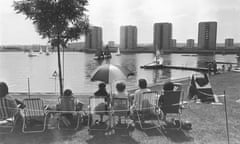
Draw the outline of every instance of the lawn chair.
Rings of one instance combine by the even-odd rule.
[[[48,115],[46,108],[42,99],[38,98],[27,98],[29,99],[24,99],[23,102],[26,107],[23,110],[23,123],[22,132],[25,133],[31,133],[40,132],[44,132],[46,128],[47,118],[47,113]]]
[[[15,114],[17,113],[13,113],[13,110],[10,110],[9,106],[8,108],[8,103],[6,99],[4,98],[0,98],[0,134],[7,134],[12,132],[14,128],[16,122],[15,119]]]
[[[95,131],[104,131],[108,130],[109,126],[109,124],[104,125],[100,123],[97,123],[100,121],[96,120],[94,119],[96,119],[96,115],[104,115],[102,116],[106,115],[108,116],[108,120],[110,123],[110,114],[107,109],[105,98],[106,97],[99,97],[101,96],[94,97],[96,96],[91,96],[89,99],[89,104],[88,109],[89,107],[88,121],[89,131],[93,130],[93,131],[97,130]]]
[[[206,73],[203,75],[192,75],[192,78],[189,89],[189,98],[191,99],[196,98],[200,100],[200,101],[204,103],[210,103],[219,101],[217,99],[216,101],[210,82],[207,74]]]
[[[113,124],[115,129],[127,129],[128,127],[127,121],[129,116],[130,111],[130,107],[128,98],[122,98],[114,97],[112,100],[112,108],[113,114],[112,112],[113,120]],[[122,124],[118,122],[118,125],[116,125],[116,123],[114,122],[116,122],[115,118],[116,116],[120,118],[120,121],[123,116],[124,118],[124,125],[122,128]]]
[[[65,130],[76,130],[80,127],[79,126],[81,120],[81,116],[79,112],[76,111],[78,111],[77,107],[77,103],[75,102],[76,98],[74,97],[60,97],[58,100],[59,102],[57,110],[59,110],[60,114],[60,118],[58,122],[58,129]],[[65,124],[68,123],[69,123],[69,125]]]
[[[159,107],[158,106],[158,102],[159,96],[158,92],[154,91],[149,91],[151,92],[144,92],[139,98],[139,102],[137,103],[135,112],[137,116],[138,121],[140,125],[141,129],[151,129],[160,127],[161,123],[160,125],[161,115],[161,111]],[[145,121],[149,121],[150,120],[152,122],[153,126],[152,125],[150,126],[144,127],[143,124]],[[158,124],[156,124],[152,121],[157,120]]]
[[[167,128],[177,129],[181,129],[181,117],[182,109],[183,99],[182,94],[183,96],[183,91],[179,90],[181,91],[177,90],[179,91],[166,91],[162,92],[161,98],[162,100],[162,104],[160,106],[163,113],[167,115],[165,116],[169,116],[169,113],[171,116],[176,115],[177,115],[179,124],[178,122],[176,125],[174,125]],[[175,122],[171,124],[173,124],[177,121],[173,121]]]

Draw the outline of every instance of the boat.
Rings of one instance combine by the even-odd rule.
[[[104,59],[108,59],[112,57],[111,54],[111,53],[108,46],[106,46],[104,53]]]
[[[42,52],[42,47],[40,47],[39,52],[39,54],[42,54],[43,50]]]
[[[49,48],[47,45],[45,53],[47,56],[50,55]]]
[[[102,50],[100,49],[98,50],[97,51],[94,57],[94,60],[104,60],[104,54]]]
[[[118,47],[117,51],[116,56],[120,56],[121,55],[120,51],[120,48]]]
[[[234,72],[240,72],[240,67],[237,67],[232,70]]]
[[[32,57],[39,56],[33,52],[33,49],[30,49],[28,55],[30,57]]]

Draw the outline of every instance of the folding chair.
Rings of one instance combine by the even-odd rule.
[[[128,127],[128,126],[127,122],[130,111],[130,107],[128,98],[124,98],[114,97],[112,100],[112,108],[113,124],[115,129],[127,129]],[[116,122],[115,118],[116,116],[120,118],[121,121],[121,117],[124,117],[125,120],[124,125],[126,126],[122,127],[118,126],[114,123]]]
[[[29,99],[24,99],[23,102],[26,107],[23,110],[23,123],[22,132],[25,133],[31,133],[40,132],[44,132],[46,128],[47,117],[47,113],[48,114],[44,105],[44,103],[42,99],[38,98],[27,98]],[[38,128],[33,128],[36,127]],[[40,129],[39,127],[40,125]]]
[[[203,102],[207,103],[216,102],[212,88],[207,74],[206,73],[203,75],[192,75],[192,79],[190,85],[189,91],[189,95],[190,99],[194,97],[195,96],[196,96],[198,100],[199,99],[200,99],[202,103]]]
[[[137,103],[135,112],[137,116],[138,121],[140,125],[141,129],[151,129],[160,127],[161,111],[159,107],[158,106],[158,102],[159,96],[158,92],[154,91],[149,91],[151,92],[145,92],[141,95],[140,96],[138,100],[139,100],[138,105]],[[155,126],[152,126],[144,127],[142,123],[149,120],[153,122],[151,123]],[[152,121],[156,120],[157,120],[158,124],[156,124]]]
[[[182,94],[183,96],[183,91],[165,91],[161,93],[163,94],[161,96],[162,102],[162,104],[160,106],[163,113],[167,116],[168,115],[169,117],[169,114],[173,116],[173,115],[177,115],[179,122],[176,127],[172,127],[172,129],[181,129],[181,120],[182,106],[181,106],[183,103],[183,99]]]
[[[77,130],[79,127],[81,116],[77,110],[77,106],[75,102],[75,97],[61,97],[57,100],[59,101],[58,107],[59,105],[58,111],[59,109],[60,117],[60,118],[58,122],[58,129],[65,130]],[[64,122],[67,122],[71,125],[67,126],[65,123],[64,125]]]
[[[96,115],[104,115],[102,116],[107,115],[108,117],[108,119],[109,123],[110,123],[110,112],[108,111],[105,100],[105,97],[99,97],[101,96],[94,97],[96,96],[91,96],[89,99],[89,104],[88,108],[89,108],[88,118],[89,116],[88,121],[89,131],[93,130],[94,132],[94,130],[99,131],[103,131],[108,130],[110,124],[105,125],[103,126],[102,124],[98,124],[97,121],[99,121],[94,119],[96,119]]]
[[[7,100],[4,98],[0,98],[0,134],[7,134],[12,132],[14,128],[15,124],[15,113],[12,111],[15,111],[10,109],[12,108],[9,108]]]

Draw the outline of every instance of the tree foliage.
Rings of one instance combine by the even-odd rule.
[[[78,40],[83,33],[87,32],[89,25],[88,17],[86,14],[87,9],[85,8],[89,2],[86,0],[24,0],[22,1],[14,1],[14,8],[17,13],[21,13],[27,16],[26,18],[31,20],[36,27],[37,32],[44,38],[48,38],[51,43],[55,46],[59,44],[63,46],[70,40]]]
[[[64,49],[69,40],[73,41],[74,40],[78,40],[82,34],[88,32],[89,22],[88,17],[86,14],[87,9],[85,8],[88,4],[88,0],[24,0],[20,1],[14,1],[14,10],[18,13],[26,14],[26,18],[31,20],[36,27],[37,32],[44,38],[48,38],[48,39],[52,46],[57,47],[58,57],[59,82],[60,84],[60,94],[62,97],[63,93],[62,74],[61,70],[60,47],[61,45]]]

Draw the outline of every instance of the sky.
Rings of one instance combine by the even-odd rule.
[[[119,44],[120,36],[120,26],[125,25],[133,25],[137,26],[138,39],[138,43],[152,43],[153,39],[153,24],[160,22],[168,22],[172,23],[172,38],[177,40],[177,42],[186,42],[187,39],[194,39],[197,43],[198,27],[198,23],[204,21],[218,21],[217,32],[217,43],[223,43],[226,38],[234,38],[234,43],[240,42],[240,0],[89,0],[88,13],[91,25],[103,27],[103,38],[104,44],[111,40]],[[26,20],[24,15],[20,14],[16,14],[12,6],[14,0],[0,0],[0,45],[14,45],[21,44],[19,45],[32,44],[47,44],[46,40],[41,39],[30,20]]]

